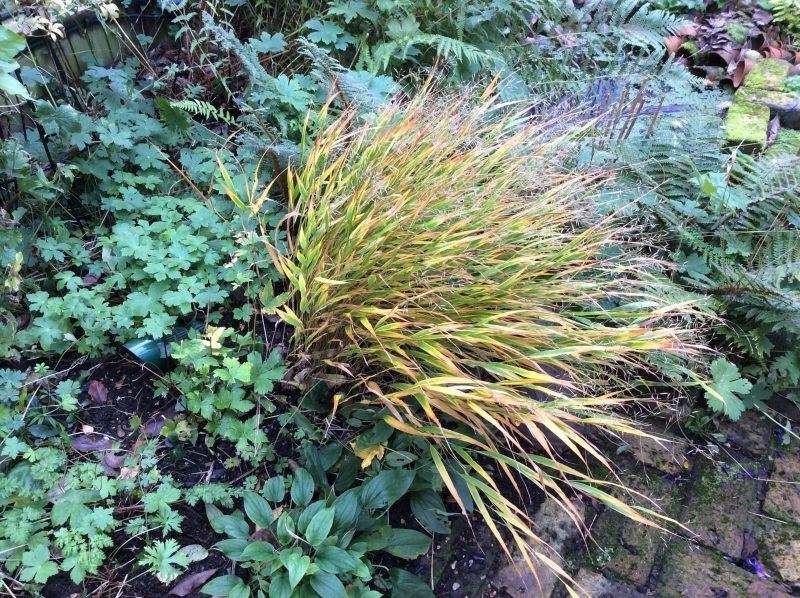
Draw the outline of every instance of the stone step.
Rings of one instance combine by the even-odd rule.
[[[737,91],[734,97],[734,106],[738,104],[752,104],[766,107],[769,111],[769,118],[779,117],[781,126],[792,129],[800,129],[800,97],[785,92],[757,89],[749,89],[743,87]]]

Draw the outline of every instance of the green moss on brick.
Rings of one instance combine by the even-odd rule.
[[[688,40],[681,45],[679,49],[684,51],[689,54],[693,56],[698,53],[698,47],[697,43],[693,40]]]
[[[775,91],[782,91],[784,87],[784,83],[791,65],[787,62],[779,59],[770,58],[759,60],[754,64],[752,69],[745,78],[744,85],[745,89],[757,89]]]
[[[729,109],[725,124],[725,131],[726,139],[731,143],[763,147],[766,142],[768,124],[770,116],[770,111],[768,107],[748,102],[742,102],[736,101]]]

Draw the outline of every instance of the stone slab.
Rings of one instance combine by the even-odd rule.
[[[794,587],[800,587],[800,526],[789,524],[784,524],[766,519],[765,528],[757,535],[758,553],[761,563],[765,570],[774,575],[782,581]]]
[[[755,526],[753,513],[758,511],[758,495],[760,483],[758,479],[767,476],[766,466],[758,461],[742,459],[722,466],[706,461],[697,463],[693,476],[693,482],[683,513],[682,521],[690,530],[698,535],[696,539],[699,543],[717,550],[735,559],[741,558],[745,533],[752,533]]]
[[[755,409],[750,409],[745,411],[737,421],[726,420],[719,428],[719,432],[725,435],[728,443],[735,448],[754,456],[760,457],[766,452],[775,436],[774,432],[775,424]]]
[[[774,91],[740,88],[734,96],[734,105],[742,103],[759,105],[768,108],[770,113],[769,118],[778,117],[782,126],[787,128],[794,129],[800,128],[800,97],[786,93]]]
[[[673,543],[673,549],[666,559],[653,595],[663,598],[787,598],[792,595],[781,586],[769,580],[760,578],[728,561],[716,552],[685,541]]]
[[[556,574],[544,562],[537,570],[535,575],[527,566],[521,554],[516,554],[512,562],[498,571],[491,583],[496,588],[501,588],[512,598],[548,598],[560,583]],[[562,556],[567,546],[579,536],[580,532],[571,518],[555,500],[547,498],[534,517],[537,534],[551,547],[545,550],[548,557],[561,565],[565,566]],[[573,505],[582,517],[586,509],[581,501],[575,500]]]
[[[593,567],[598,568],[615,578],[624,580],[640,588],[645,586],[660,552],[665,549],[671,538],[670,534],[652,527],[637,523],[617,512],[607,508],[597,519],[591,530],[595,544],[591,546],[590,554]],[[682,491],[679,485],[664,479],[659,475],[647,475],[630,469],[630,474],[624,474],[620,477],[623,483],[651,499],[666,516],[676,519],[681,507],[680,499]],[[648,504],[640,500],[641,505],[652,509],[654,504]],[[624,500],[630,503],[630,497],[620,496]]]

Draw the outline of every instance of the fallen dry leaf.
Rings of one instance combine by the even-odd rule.
[[[104,463],[110,467],[115,469],[119,469],[124,465],[125,455],[116,455],[112,452],[106,452],[104,459]]]
[[[773,15],[769,12],[765,10],[759,8],[759,9],[754,10],[752,17],[753,22],[759,26],[763,26],[769,24],[773,19]]]
[[[88,434],[84,434],[72,438],[72,447],[77,450],[83,452],[88,452],[106,450],[111,449],[113,443],[111,439],[103,435],[96,433],[92,433]]]
[[[122,480],[135,479],[140,471],[140,466],[135,466],[133,467],[123,467],[116,479]]]
[[[92,401],[98,404],[105,404],[107,401],[108,390],[102,382],[98,380],[92,380],[89,384],[87,391]]]
[[[767,128],[767,137],[765,147],[766,148],[774,143],[778,135],[780,128],[780,121],[778,115],[769,121]]]
[[[217,572],[218,568],[204,570],[184,577],[170,590],[169,595],[173,595],[181,597],[185,597],[201,586]]]
[[[200,544],[191,544],[181,548],[180,552],[184,554],[190,563],[201,561],[208,557],[208,550]]]
[[[385,447],[382,445],[375,445],[367,447],[363,449],[357,450],[357,442],[355,441],[350,443],[354,453],[358,458],[362,459],[361,469],[365,469],[369,467],[374,459],[380,460],[384,457]]]
[[[143,431],[146,436],[158,436],[164,426],[166,420],[175,418],[176,412],[174,405],[161,413],[154,416],[146,422],[143,427]]]

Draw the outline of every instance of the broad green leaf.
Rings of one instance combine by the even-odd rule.
[[[289,581],[288,576],[283,570],[272,575],[269,587],[269,598],[291,598],[293,589]]]
[[[264,563],[272,561],[277,555],[274,547],[270,543],[262,541],[256,541],[248,544],[241,554],[241,560],[250,560]]]
[[[274,519],[272,510],[269,504],[266,500],[256,493],[251,491],[244,492],[244,508],[248,518],[260,528],[267,528],[273,523]]]
[[[335,499],[332,505],[335,511],[334,524],[334,530],[336,534],[341,534],[351,528],[356,522],[360,509],[360,498],[361,488],[351,488]]]
[[[240,577],[233,575],[225,575],[213,579],[204,585],[200,590],[203,593],[214,596],[229,596],[232,589],[238,585],[243,583]]]
[[[259,38],[249,40],[248,44],[255,50],[262,53],[273,53],[282,52],[286,46],[283,33],[278,32],[278,33],[271,35],[266,32],[262,32]]]
[[[219,534],[223,534],[223,527],[219,521],[219,519],[223,514],[221,510],[212,503],[206,501],[205,506],[206,515],[210,525],[215,532]]]
[[[44,583],[52,576],[58,572],[58,565],[54,562],[50,560],[50,552],[45,544],[40,544],[32,550],[25,552],[22,557],[22,563],[25,567],[19,577],[25,581],[29,581],[33,580],[37,583]]]
[[[723,358],[718,358],[712,364],[710,370],[714,381],[710,384],[702,384],[706,391],[705,396],[710,406],[714,411],[723,413],[733,420],[737,420],[741,415],[745,406],[740,396],[747,396],[753,385],[745,379],[741,378],[738,368],[733,364]]]
[[[11,30],[4,26],[0,25],[0,61],[11,62],[21,52],[25,49],[27,44],[25,38],[21,35]]]
[[[424,533],[415,530],[407,529],[399,529],[393,528],[386,546],[382,550],[400,558],[411,559],[415,558],[427,552],[430,548],[432,538]]]
[[[312,503],[302,510],[299,517],[297,519],[297,529],[301,534],[305,534],[307,528],[310,522],[315,515],[326,506],[326,502],[322,500],[319,500]]]
[[[218,519],[223,531],[223,532],[232,538],[239,539],[247,538],[249,534],[249,526],[242,516],[230,515],[223,515]]]
[[[228,559],[235,561],[240,561],[245,560],[243,557],[243,551],[248,547],[248,540],[243,538],[234,538],[220,541],[213,545],[214,547],[225,555]]]
[[[299,468],[295,473],[290,493],[293,502],[299,506],[304,506],[308,504],[313,496],[314,488],[314,482],[312,477],[308,471],[303,468]]]
[[[368,552],[382,550],[389,544],[392,534],[392,529],[388,526],[384,525],[374,530],[369,533],[356,538],[356,543],[364,543],[364,550]]]
[[[279,555],[280,561],[287,570],[289,584],[292,589],[295,588],[305,575],[311,563],[310,559],[307,555],[303,555],[300,548],[296,548],[289,550],[283,550]]]
[[[361,501],[365,509],[382,509],[390,507],[406,493],[414,480],[415,472],[406,470],[388,470],[382,472],[364,484],[361,496]]]
[[[337,576],[331,573],[319,571],[311,577],[310,582],[311,587],[323,598],[346,598],[347,594],[344,586]]]
[[[335,574],[342,574],[351,572],[356,569],[358,561],[350,554],[346,551],[336,546],[323,546],[316,553],[315,562],[322,571]]]
[[[276,527],[276,533],[280,543],[283,545],[287,545],[294,541],[295,537],[295,523],[291,516],[288,512],[284,511],[279,518]]]
[[[279,475],[270,478],[264,485],[263,492],[265,499],[277,505],[283,501],[285,494],[285,481],[284,477]]]
[[[250,587],[243,582],[240,582],[231,589],[229,594],[229,598],[249,598],[250,594]]]
[[[21,83],[12,75],[8,73],[0,71],[0,90],[11,95],[15,95],[25,99],[30,99],[30,96],[25,86]]]
[[[311,30],[308,36],[309,40],[315,43],[332,44],[336,42],[338,37],[344,33],[344,30],[334,23],[326,20],[322,21],[315,19],[306,22],[304,26]]]
[[[446,509],[440,495],[431,489],[427,489],[411,493],[410,498],[410,505],[412,512],[419,522],[428,530],[435,533],[446,534],[450,533],[450,529],[447,523]]]
[[[391,598],[408,598],[412,596],[415,598],[434,598],[434,595],[429,586],[423,579],[407,571],[397,568],[393,568],[389,570],[391,581]]]
[[[312,518],[305,532],[305,537],[310,544],[315,547],[319,546],[328,536],[331,530],[334,521],[335,509],[331,507],[321,510]]]

